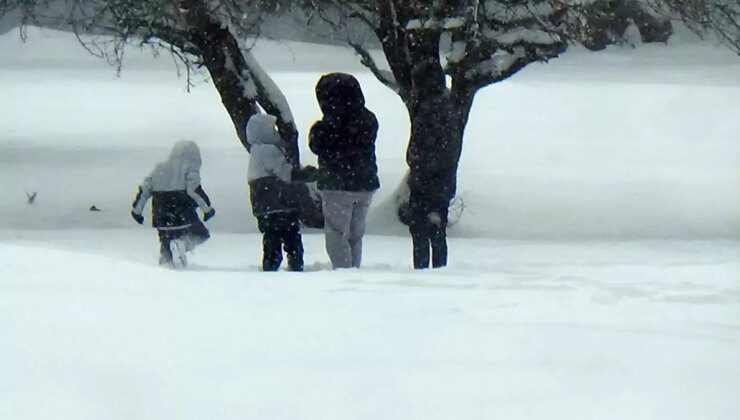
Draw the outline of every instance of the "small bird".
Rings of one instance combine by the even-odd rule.
[[[98,209],[95,205],[92,205],[89,209],[89,211],[94,212],[99,212],[102,210]]]
[[[26,192],[27,198],[27,204],[32,205],[33,205],[37,195],[37,192],[30,193]]]

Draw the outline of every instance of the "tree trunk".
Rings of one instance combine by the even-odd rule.
[[[242,144],[249,152],[250,146],[246,137],[246,125],[250,117],[260,112],[258,104],[268,113],[277,117],[277,127],[286,146],[286,157],[295,168],[301,167],[298,144],[298,133],[287,102],[270,78],[248,52],[242,51],[242,47],[232,32],[198,0],[180,0],[180,8],[188,28],[188,42],[197,48],[205,66],[208,70]],[[320,200],[313,196],[306,184],[296,184],[294,190],[296,202],[300,205],[301,220],[305,226],[318,228],[323,227],[323,217]]]
[[[240,44],[232,32],[198,0],[182,0],[180,4],[183,15],[188,26],[189,42],[198,48],[203,64],[207,68],[220,95],[224,106],[229,114],[242,145],[249,151],[250,146],[246,139],[245,126],[250,117],[260,112],[258,104],[267,112],[277,117],[278,129],[287,147],[288,160],[296,167],[300,167],[299,150],[297,142],[298,133],[287,105],[281,107],[278,103],[285,98],[273,98],[276,89],[267,87],[268,81],[256,76],[268,77],[259,69],[252,69],[247,60],[255,61],[243,51]]]
[[[244,147],[249,151],[251,147],[247,141],[245,129],[247,121],[254,115],[260,112],[255,100],[244,92],[250,88],[246,81],[239,73],[236,57],[240,56],[238,49],[233,46],[237,44],[229,32],[218,28],[214,32],[204,31],[193,31],[191,38],[194,44],[198,46],[201,51],[204,65],[208,70],[215,86],[220,95],[222,102],[230,117],[239,139]]]
[[[451,98],[453,114],[451,117],[454,121],[454,126],[457,130],[458,152],[462,151],[464,133],[469,120],[470,112],[472,108],[475,95],[478,89],[470,86],[466,83],[461,83],[453,80],[453,85],[451,91]],[[460,158],[460,152],[455,158],[458,162]]]
[[[412,129],[407,158],[409,164],[409,174],[405,181],[409,188],[399,188],[395,198],[400,219],[404,224],[408,224],[407,213],[410,195],[419,196],[432,195],[435,202],[451,200],[455,193],[457,180],[457,170],[462,148],[464,133],[476,89],[471,88],[465,83],[455,82],[450,90],[447,86],[445,74],[439,59],[439,48],[440,32],[435,30],[405,32],[405,52],[411,59],[406,62],[407,68],[394,71],[395,74],[408,74],[407,84],[400,92],[406,105]],[[421,178],[439,179],[438,191],[430,191],[428,187],[413,180],[418,178],[421,172]],[[421,157],[417,159],[416,168],[412,168],[408,158],[411,149]],[[446,91],[447,99],[439,103],[439,94]],[[421,133],[414,129],[418,126],[422,128]],[[444,132],[448,135],[439,136],[437,132]],[[445,108],[444,112],[430,111]],[[434,127],[430,130],[426,130],[422,127]],[[395,65],[403,64],[399,59]]]
[[[421,139],[415,139],[413,130],[409,142],[409,148],[415,143],[428,149],[419,152],[437,161],[431,165],[437,169],[430,168],[429,179],[442,179],[441,184],[433,186],[438,190],[431,195],[439,195],[439,201],[452,199],[455,194],[457,182],[457,172],[462,149],[465,129],[473,101],[474,94],[470,91],[457,91],[453,89],[450,93],[450,105],[449,112],[444,115],[431,116],[427,114],[417,113],[413,111],[421,106],[435,106],[417,101],[416,106],[409,109],[409,117],[412,127],[419,125],[431,127],[440,127],[440,130],[448,130],[446,140],[450,143],[444,144],[430,144]],[[409,180],[409,175],[413,169],[409,166],[409,173],[404,181],[409,188],[398,188],[395,198],[399,220],[406,225],[410,222],[408,207],[411,194],[418,195],[429,195],[429,191],[424,191]]]

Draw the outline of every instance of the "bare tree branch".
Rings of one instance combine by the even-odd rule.
[[[650,4],[657,10],[669,10],[675,18],[685,23],[688,27],[701,36],[712,34],[716,35],[719,39],[740,56],[740,3],[736,0],[651,0]]]
[[[387,70],[380,69],[377,65],[375,60],[367,49],[366,49],[359,43],[350,42],[349,44],[361,58],[361,63],[371,71],[379,81],[398,94],[400,91],[400,87],[395,79],[393,73]]]

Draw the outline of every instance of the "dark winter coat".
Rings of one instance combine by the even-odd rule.
[[[300,208],[296,198],[295,186],[285,182],[274,176],[270,176],[251,181],[249,182],[251,207],[254,216],[262,216],[276,213],[287,212],[298,212]]]
[[[379,183],[375,152],[375,143],[379,124],[374,114],[366,108],[363,94],[358,81],[351,75],[340,73],[333,73],[322,76],[316,87],[316,95],[324,117],[315,123],[310,131],[309,145],[312,152],[318,156],[319,171],[318,186],[319,190],[362,191],[376,191],[379,187]]]
[[[460,152],[460,145],[457,139],[457,128],[451,125],[453,120],[452,115],[453,110],[448,92],[427,92],[427,96],[420,99],[414,113],[411,130],[411,137],[406,156],[407,163],[410,169],[408,182],[411,192],[411,198],[415,201],[426,201],[431,208],[445,205],[454,197],[456,190],[456,179],[457,163]]]
[[[152,226],[159,229],[180,229],[190,227],[198,217],[196,209],[199,208],[205,213],[211,210],[209,198],[200,184],[200,173],[201,159],[199,149],[193,141],[182,141],[175,144],[168,160],[157,165],[149,176],[143,182],[133,203],[133,213],[141,215],[148,200],[152,198]]]
[[[306,178],[301,170],[295,168],[287,161],[280,136],[276,130],[276,119],[273,115],[258,114],[250,118],[246,128],[247,141],[251,144],[248,172],[248,181],[250,189],[250,198],[253,216],[263,216],[277,213],[298,212],[300,208],[298,201],[298,193],[292,181],[306,182],[311,180]]]

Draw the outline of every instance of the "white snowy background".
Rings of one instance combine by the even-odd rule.
[[[487,88],[478,95],[465,139],[458,190],[466,206],[461,221],[450,229],[450,267],[422,273],[410,270],[410,240],[387,202],[404,173],[408,123],[401,100],[366,73],[350,51],[336,47],[260,40],[253,51],[285,92],[298,122],[303,163],[316,163],[307,148],[306,132],[320,114],[312,88],[324,71],[355,72],[381,125],[377,145],[382,188],[376,195],[369,222],[363,270],[330,272],[320,231],[304,231],[308,273],[259,273],[260,238],[249,210],[246,176],[247,155],[240,145],[214,87],[202,76],[189,94],[171,59],[131,49],[120,78],[109,65],[85,53],[71,34],[30,28],[25,45],[14,31],[0,38],[0,419],[490,419],[740,419],[740,61],[734,54],[681,33],[667,45],[613,47],[598,54],[575,48],[546,65],[532,65],[508,81]],[[214,237],[193,255],[187,272],[158,268],[155,231],[134,224],[128,214],[137,184],[180,138],[197,140],[203,150],[203,183],[219,213],[208,223]],[[30,192],[38,192],[33,206],[25,202]]]

